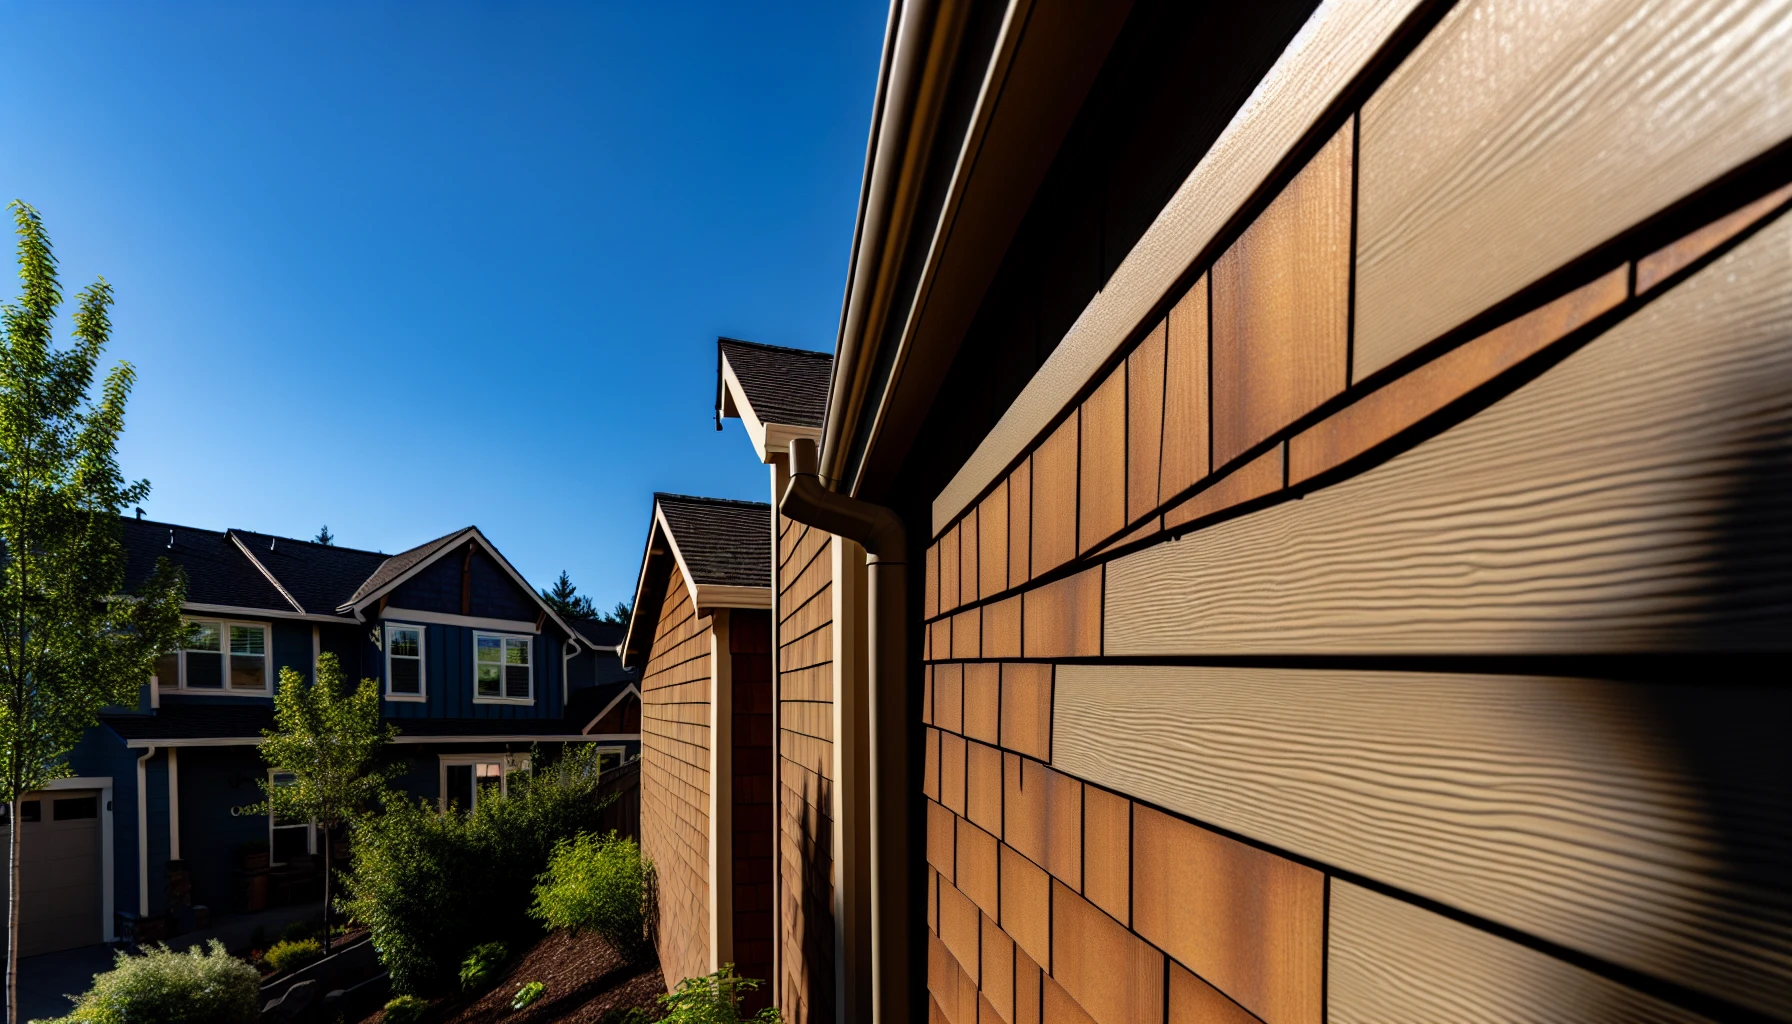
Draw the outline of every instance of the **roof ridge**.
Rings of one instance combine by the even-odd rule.
[[[672,492],[661,492],[656,491],[653,496],[656,502],[664,499],[668,499],[713,505],[728,505],[769,510],[771,506],[767,502],[689,495]]]
[[[724,343],[749,346],[758,349],[825,358],[831,360],[835,357],[833,352],[777,345],[726,336],[717,336],[718,345]]]
[[[226,529],[225,533],[251,534],[291,543],[302,544],[314,547],[384,557],[391,557],[387,553],[369,549],[363,549],[331,543],[325,544],[314,541],[274,534],[264,531],[233,527]]]

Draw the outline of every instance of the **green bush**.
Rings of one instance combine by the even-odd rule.
[[[672,992],[660,997],[660,1003],[666,1012],[659,1024],[778,1024],[782,1024],[782,1018],[776,1007],[769,1007],[750,1017],[739,1016],[740,993],[757,989],[761,984],[760,980],[739,977],[733,964],[725,964],[720,970],[703,977],[684,979]]]
[[[538,1000],[543,994],[546,988],[545,983],[535,980],[527,983],[520,987],[512,1000],[511,1007],[513,1011],[524,1009]]]
[[[321,958],[323,954],[322,944],[316,939],[307,938],[295,940],[283,940],[267,950],[262,959],[275,973],[283,973],[300,968]]]
[[[540,935],[540,927],[529,917],[534,879],[545,870],[558,840],[595,828],[605,802],[598,797],[596,751],[588,748],[569,752],[550,766],[534,756],[535,772],[512,775],[508,796],[484,795],[473,814],[439,814],[430,803],[391,799],[383,814],[363,817],[351,831],[353,869],[342,878],[344,897],[337,906],[368,927],[374,945],[398,992],[421,995],[442,992],[455,981],[460,961],[473,946],[493,940],[524,946]]]
[[[504,943],[495,942],[484,944],[474,948],[462,963],[459,975],[462,991],[470,991],[485,987],[493,979],[508,956],[508,949]]]
[[[112,970],[95,976],[92,988],[79,999],[74,1011],[54,1024],[133,1024],[140,1021],[154,1021],[160,1024],[249,1024],[258,1018],[260,978],[254,967],[226,953],[221,942],[213,938],[205,951],[198,948],[176,953],[161,945],[149,947],[138,957],[120,951]]]
[[[613,832],[601,837],[588,833],[556,843],[547,870],[539,876],[530,913],[551,928],[594,930],[626,957],[638,953],[645,942],[645,903],[648,866],[635,842]]]
[[[387,1024],[416,1024],[421,1021],[430,1004],[426,1000],[410,995],[401,995],[387,1002],[384,1007],[384,1019]]]

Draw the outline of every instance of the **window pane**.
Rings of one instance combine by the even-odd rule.
[[[230,650],[233,655],[265,655],[265,631],[262,627],[233,625],[229,628],[230,638]]]
[[[500,668],[496,665],[481,664],[477,666],[477,695],[484,697],[499,697],[499,678]]]
[[[476,636],[476,661],[484,663],[499,663],[501,656],[501,638],[485,636]]]
[[[41,820],[41,803],[35,799],[21,802],[21,821],[26,822],[37,822]]]
[[[394,657],[390,659],[388,687],[390,693],[399,694],[416,695],[421,693],[421,663],[419,659]]]
[[[506,639],[506,663],[514,665],[529,665],[529,641],[522,639]]]
[[[507,665],[505,678],[506,690],[505,696],[511,698],[525,699],[530,697],[530,668],[526,665]]]
[[[220,637],[221,633],[219,624],[210,622],[195,622],[196,630],[196,636],[190,643],[187,650],[210,651],[216,652],[221,650]]]
[[[473,765],[447,765],[446,770],[447,785],[444,797],[445,806],[450,807],[458,806],[462,811],[470,810],[473,802]]]
[[[219,653],[209,653],[190,649],[185,655],[186,667],[185,687],[196,689],[223,689],[223,655]]]
[[[97,818],[98,814],[97,796],[62,798],[53,800],[53,819],[59,821]]]
[[[272,850],[271,860],[276,863],[287,863],[309,856],[309,826],[301,824],[297,826],[278,826],[273,829]]]
[[[420,656],[420,630],[412,628],[391,628],[388,633],[388,649],[391,656],[414,658]]]
[[[266,687],[266,671],[265,658],[258,656],[241,656],[233,655],[230,660],[230,688],[236,690],[264,691]]]

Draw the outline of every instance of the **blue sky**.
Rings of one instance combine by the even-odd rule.
[[[120,459],[127,474],[152,481],[149,517],[211,528],[236,526],[308,538],[325,522],[345,545],[395,551],[474,522],[539,586],[564,569],[604,607],[632,591],[654,489],[766,500],[767,478],[735,420],[719,435],[711,423],[716,335],[828,350],[835,338],[887,7],[877,3],[757,4],[5,3],[0,48],[0,201],[21,198],[40,209],[57,250],[67,294],[103,274],[117,290],[111,353],[139,370]]]

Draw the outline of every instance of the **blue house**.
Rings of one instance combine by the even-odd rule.
[[[188,580],[186,615],[198,628],[191,647],[161,657],[135,708],[110,708],[69,757],[74,776],[27,800],[22,816],[25,875],[21,955],[117,939],[121,930],[147,936],[168,924],[179,927],[194,905],[225,913],[319,897],[321,838],[308,822],[276,820],[255,811],[268,770],[255,749],[273,721],[273,693],[284,667],[313,679],[319,655],[333,652],[351,680],[377,680],[385,718],[399,730],[394,750],[404,765],[400,786],[414,797],[465,808],[508,786],[509,773],[526,766],[532,750],[556,751],[566,744],[596,744],[606,764],[633,760],[640,750],[640,692],[617,658],[622,626],[558,616],[476,527],[468,527],[393,556],[233,529],[220,532],[134,519],[123,522],[131,583],[141,580],[163,556],[185,569]]]

